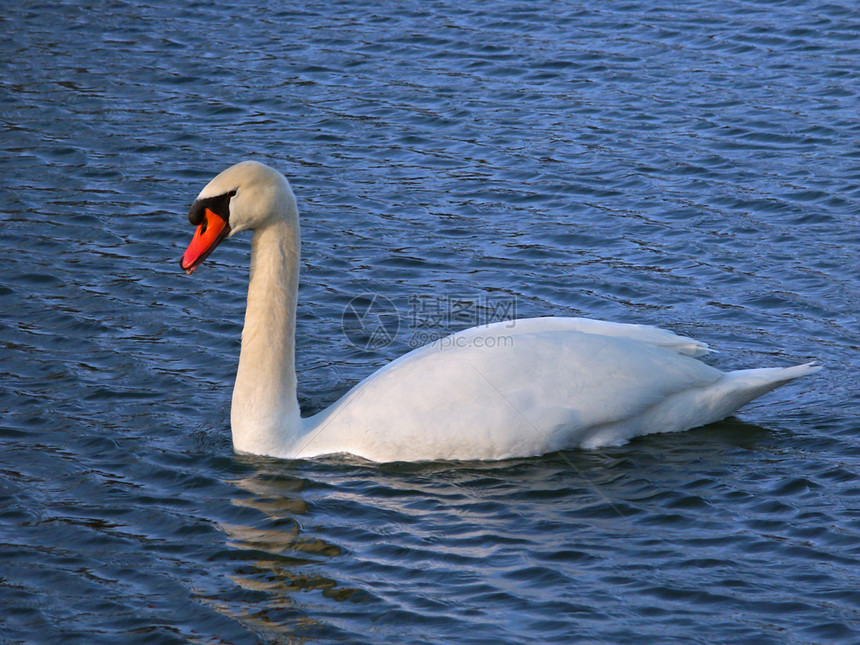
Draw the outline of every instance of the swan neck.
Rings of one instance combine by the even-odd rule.
[[[295,353],[295,319],[299,272],[299,230],[297,221],[279,220],[255,232],[252,242],[251,266],[247,305],[238,370],[234,389],[231,416],[234,447],[241,452],[275,455],[286,453],[300,426],[300,412],[296,392]]]

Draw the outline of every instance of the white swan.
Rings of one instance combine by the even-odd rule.
[[[638,435],[685,430],[723,419],[749,401],[793,379],[821,369],[814,365],[721,372],[693,358],[708,351],[705,344],[652,327],[574,318],[536,318],[472,328],[403,355],[354,387],[338,401],[318,415],[302,419],[297,401],[294,362],[294,340],[300,240],[297,204],[286,178],[261,163],[245,161],[223,171],[204,188],[190,210],[189,221],[198,227],[180,265],[190,275],[224,237],[253,228],[250,280],[239,364],[232,400],[231,420],[234,449],[240,452],[287,458],[301,458],[345,452],[375,461],[484,460],[536,455],[564,448],[618,445]]]

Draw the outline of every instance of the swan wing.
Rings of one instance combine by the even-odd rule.
[[[476,338],[489,335],[502,337],[545,332],[569,331],[622,338],[651,345],[672,351],[679,354],[696,357],[704,355],[710,351],[707,344],[654,326],[639,324],[626,324],[579,317],[539,317],[533,318],[497,322],[468,329],[457,333],[453,337],[468,338]]]
[[[534,455],[557,449],[594,444],[593,435],[606,428],[623,428],[624,439],[643,432],[636,420],[653,407],[685,391],[706,388],[720,379],[723,373],[678,352],[678,346],[692,350],[692,345],[672,340],[673,334],[652,328],[575,319],[538,318],[521,321],[506,331],[503,323],[467,330],[406,354],[363,381],[322,414],[305,420],[305,432],[298,438],[293,456],[307,457],[336,452],[347,452],[376,461],[436,459],[490,459]]]

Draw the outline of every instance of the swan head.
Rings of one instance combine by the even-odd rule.
[[[192,205],[188,217],[191,224],[197,227],[191,242],[180,261],[180,266],[189,276],[225,238],[244,230],[257,230],[281,221],[298,223],[298,212],[296,202],[288,182],[282,174],[266,165],[255,161],[243,161],[223,171],[207,184]]]

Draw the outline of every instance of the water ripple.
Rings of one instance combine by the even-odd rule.
[[[0,195],[0,374],[0,626],[9,643],[360,642],[663,642],[847,643],[858,641],[858,569],[857,312],[859,307],[858,36],[855,7],[845,2],[694,2],[664,10],[649,3],[378,3],[240,4],[111,1],[89,4],[11,4],[0,19],[9,37],[0,44],[0,126],[5,189]],[[416,329],[414,302],[470,302],[485,316],[503,301],[517,315],[578,315],[660,325],[700,338],[720,350],[709,360],[723,368],[820,360],[828,369],[806,384],[775,392],[728,421],[682,435],[649,437],[620,448],[497,463],[372,465],[351,459],[292,462],[233,456],[229,436],[229,401],[247,284],[248,244],[231,240],[189,281],[175,263],[188,237],[183,212],[214,173],[244,156],[267,161],[291,176],[302,210],[304,246],[298,329],[300,400],[307,413],[324,408],[370,372],[410,348]],[[379,293],[395,303],[404,323],[394,344],[369,351],[352,346],[340,327],[343,308],[355,295]],[[436,326],[448,332],[468,322],[448,319]]]

